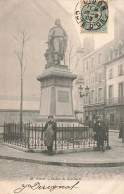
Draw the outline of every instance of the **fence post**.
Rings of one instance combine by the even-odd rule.
[[[84,138],[84,142],[83,146],[85,147],[85,143],[86,139],[85,134],[85,122],[84,125],[84,135],[83,133]]]
[[[29,144],[30,136],[30,120],[29,122],[29,130],[27,127],[28,131],[28,149],[30,149],[30,142]]]
[[[57,136],[58,126],[57,129],[55,132],[55,150],[57,150],[57,141],[56,143]]]
[[[63,148],[63,122],[62,124],[62,150]]]
[[[12,126],[11,139],[11,143],[14,144],[14,140],[15,142],[14,137],[14,122],[13,120]]]
[[[15,136],[14,134],[15,142],[15,146],[16,144],[16,137],[17,139],[16,134],[16,122],[15,124]]]
[[[65,131],[67,131],[67,140],[66,138],[67,145],[67,149],[69,149],[69,145],[70,135],[70,130],[69,130],[71,126],[69,124],[66,126],[65,124]]]
[[[26,133],[27,127],[27,123],[25,123],[24,128],[24,139],[25,145],[24,145],[26,149]]]
[[[4,143],[5,141],[5,120],[4,122],[4,135],[3,133]]]
[[[42,122],[41,131],[41,150],[43,148],[44,144],[44,139],[43,135],[44,131],[43,123]]]
[[[89,148],[91,144],[91,137],[90,135],[91,133],[88,125],[88,134],[89,144]]]
[[[78,148],[80,148],[80,139],[79,141],[80,133],[80,127],[78,122],[77,130],[78,134],[77,132],[77,138]]]
[[[73,149],[74,147],[74,123],[73,125]]]
[[[36,148],[36,123],[35,125],[35,150]]]

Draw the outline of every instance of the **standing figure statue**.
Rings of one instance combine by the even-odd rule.
[[[46,54],[49,53],[49,55],[53,56],[54,65],[55,64],[61,64],[59,63],[63,60],[65,60],[65,53],[67,45],[67,35],[64,29],[62,28],[61,23],[59,19],[56,19],[55,23],[55,27],[51,28],[49,32],[48,39],[48,49],[46,53]],[[46,55],[49,56],[45,58],[47,58],[47,63],[48,61],[48,57],[50,56]]]

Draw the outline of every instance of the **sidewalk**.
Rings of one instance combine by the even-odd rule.
[[[124,144],[121,142],[122,140],[118,138],[118,133],[110,132],[110,143],[111,149],[104,152],[98,151],[92,151],[75,153],[57,154],[56,154],[52,156],[48,156],[47,154],[43,153],[29,153],[13,149],[1,144],[0,147],[0,159],[14,160],[19,161],[35,163],[50,165],[68,166],[79,167],[109,167],[120,166],[124,166]]]

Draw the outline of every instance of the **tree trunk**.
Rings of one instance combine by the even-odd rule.
[[[23,120],[22,122],[23,118],[23,79],[22,68],[22,64],[21,66],[21,92],[20,105],[20,136],[22,136]]]

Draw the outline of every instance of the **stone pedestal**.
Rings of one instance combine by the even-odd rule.
[[[50,66],[47,66],[43,73],[39,76],[38,75],[37,80],[41,82],[41,90],[40,109],[40,115],[37,119],[37,122],[43,123],[47,121],[48,119],[48,115],[52,114],[57,122],[58,123],[76,123],[76,119],[74,115],[73,108],[72,92],[72,88],[73,80],[77,78],[77,76],[73,74],[69,71],[68,67],[64,65],[54,65]]]

